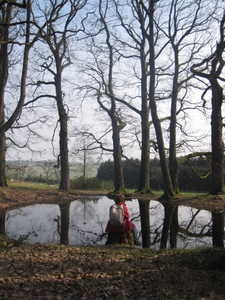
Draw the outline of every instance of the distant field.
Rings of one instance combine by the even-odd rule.
[[[22,162],[16,161],[14,162],[7,162],[6,175],[9,182],[13,180],[14,181],[22,181],[26,180],[31,181],[45,181],[46,178],[51,181],[55,181],[60,178],[60,170],[54,167],[54,162],[49,162],[45,161],[41,162],[34,162],[26,161]],[[83,164],[78,164],[76,165],[70,165],[70,179],[72,180],[79,177],[83,175]],[[86,177],[96,177],[99,165],[94,163],[86,165]]]

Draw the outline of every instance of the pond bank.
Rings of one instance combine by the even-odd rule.
[[[84,191],[78,190],[74,191],[69,195],[64,194],[53,187],[48,189],[34,188],[28,188],[9,187],[5,188],[0,188],[0,209],[5,210],[9,210],[29,205],[40,204],[58,204],[62,203],[66,201],[72,201],[76,199],[87,196],[100,196],[107,195],[107,192],[99,191]],[[219,195],[215,196],[211,195],[203,194],[188,196],[180,194],[173,199],[169,200],[171,204],[176,205],[181,205],[190,206],[199,209],[205,209],[214,212],[218,212],[225,211],[225,195]],[[152,194],[132,194],[132,199],[149,200],[157,200],[163,203],[166,201],[160,201],[160,196]]]

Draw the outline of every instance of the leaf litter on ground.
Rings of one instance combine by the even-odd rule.
[[[223,249],[170,250],[162,251],[157,251],[116,246],[104,247],[79,247],[75,246],[28,244],[18,244],[1,236],[0,261],[0,299],[17,299],[21,298],[34,299],[143,299],[224,299],[225,291],[225,254]]]

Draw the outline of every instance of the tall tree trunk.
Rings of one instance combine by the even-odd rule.
[[[59,143],[60,147],[60,158],[61,176],[59,189],[67,193],[71,192],[70,191],[69,169],[68,150],[68,126],[67,128],[68,117],[65,109],[63,103],[61,84],[61,76],[60,67],[58,67],[57,70],[57,75],[55,76],[56,98],[58,110],[60,126],[60,135],[59,133],[60,139]]]
[[[221,109],[223,98],[223,90],[216,81],[212,86],[212,103],[211,126],[211,133],[212,155],[212,181],[211,194],[225,193],[224,184],[224,170],[223,166],[224,154],[224,146],[222,137],[223,123],[222,118]]]
[[[172,99],[171,102],[171,111],[170,132],[170,137],[169,158],[169,169],[173,188],[174,192],[178,194],[179,193],[178,180],[178,167],[176,155],[176,125],[177,119],[176,115],[177,111],[177,106],[178,86],[179,62],[178,59],[178,50],[174,45],[175,61],[175,71],[173,79]]]
[[[1,187],[5,187],[7,186],[7,182],[5,172],[5,164],[6,150],[5,139],[5,135],[4,132],[1,136],[0,134],[0,185]]]
[[[142,142],[141,157],[141,161],[140,172],[139,181],[138,192],[145,193],[151,193],[150,184],[150,159],[149,155],[150,155],[149,135],[149,130],[148,113],[147,113],[144,117],[142,113]]]
[[[150,89],[149,87],[150,106],[153,123],[155,128],[158,146],[159,151],[161,168],[164,181],[164,196],[165,198],[174,196],[172,184],[168,166],[167,161],[165,150],[161,125],[160,121],[158,117],[156,104],[155,97],[155,61],[154,38],[154,6],[155,0],[151,0],[150,3],[150,25],[149,23],[150,31],[149,37],[150,59]]]
[[[8,50],[9,30],[9,26],[6,25],[10,23],[11,19],[11,15],[13,6],[8,4],[6,8],[1,10],[1,14],[0,19],[1,23],[5,24],[5,27],[4,25],[0,26],[0,42],[1,40],[0,47],[0,126],[1,128],[4,124],[5,120],[4,107],[4,103],[5,87],[7,82],[8,76]],[[6,149],[5,144],[5,132],[2,132],[2,134],[0,134],[0,185],[1,187],[5,187],[7,185],[6,181],[5,172],[5,153]]]
[[[108,48],[109,54],[108,78],[107,86],[108,92],[106,92],[107,97],[110,98],[110,108],[108,108],[101,102],[100,95],[98,97],[98,102],[103,110],[107,112],[111,120],[112,128],[113,154],[114,161],[115,181],[114,183],[115,187],[114,193],[115,192],[123,193],[125,191],[124,182],[123,170],[122,163],[122,150],[120,142],[120,132],[125,125],[117,114],[116,109],[116,105],[114,93],[113,88],[113,70],[114,64],[113,47],[110,41],[110,32],[101,9],[101,0],[99,3],[99,11],[101,16],[101,20],[104,26],[104,29],[106,33],[106,43]]]
[[[142,138],[141,161],[140,171],[139,182],[138,192],[144,193],[148,193],[151,192],[150,187],[150,144],[149,140],[150,136],[149,121],[149,109],[147,104],[148,100],[147,91],[147,73],[145,55],[145,39],[143,39],[141,46],[140,52],[141,72],[141,93],[142,103],[141,116]]]
[[[115,117],[113,118],[112,119],[112,123],[113,133],[112,137],[113,141],[113,153],[114,161],[115,181],[115,190],[114,192],[122,193],[125,189],[124,184],[124,180],[122,164],[122,153],[120,142],[120,129],[117,123],[117,118]]]
[[[60,115],[60,151],[61,171],[61,176],[59,189],[67,193],[71,192],[70,191],[70,187],[69,170],[68,150],[68,138],[67,119],[67,115],[64,108],[63,113],[61,110]]]

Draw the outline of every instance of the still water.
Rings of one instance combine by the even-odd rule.
[[[61,205],[51,205],[47,204],[35,205],[13,210],[6,212],[4,228],[6,236],[15,239],[21,238],[30,243],[67,243],[71,245],[105,245],[107,238],[105,232],[105,228],[108,221],[109,207],[115,202],[104,196],[100,197],[92,197],[73,201],[73,202]],[[211,247],[213,244],[213,217],[211,212],[204,210],[198,210],[190,207],[178,206],[177,248],[193,248],[201,246],[207,246]],[[165,218],[165,208],[161,203],[151,200],[149,208],[150,226],[150,236],[151,248],[159,250]],[[141,231],[141,226],[138,200],[125,201],[130,215],[130,219],[136,226],[139,232],[139,239],[142,240]],[[170,243],[166,241],[168,248]],[[224,223],[223,225],[222,232],[224,231]],[[222,241],[225,239],[223,234]]]

